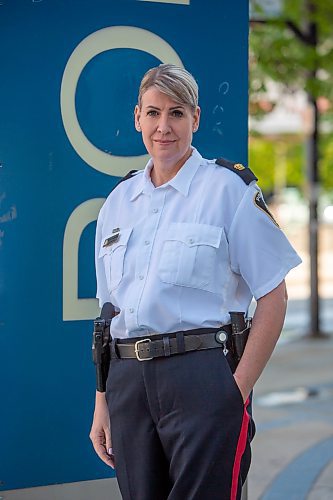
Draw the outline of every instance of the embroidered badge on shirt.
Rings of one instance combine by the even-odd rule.
[[[103,247],[107,247],[110,246],[118,241],[120,237],[120,228],[114,228],[112,231],[113,235],[106,239],[105,240],[103,244]]]
[[[277,227],[280,227],[276,220],[274,218],[272,214],[269,210],[266,204],[262,194],[263,193],[259,192],[254,196],[254,202],[256,206],[267,214]]]

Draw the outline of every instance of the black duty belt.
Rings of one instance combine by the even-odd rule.
[[[159,357],[167,357],[172,355],[201,350],[216,348],[225,348],[229,350],[231,346],[231,325],[226,325],[218,328],[205,328],[165,334],[155,334],[145,337],[138,337],[130,339],[116,339],[112,341],[111,353],[113,357],[118,357],[122,359],[136,359],[139,361],[147,361]]]

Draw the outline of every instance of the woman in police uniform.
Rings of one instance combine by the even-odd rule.
[[[241,165],[223,160],[207,160],[191,145],[193,133],[199,128],[198,86],[188,71],[165,63],[148,71],[141,82],[135,114],[135,125],[151,158],[144,170],[132,173],[111,192],[99,214],[96,235],[97,296],[101,305],[111,301],[118,313],[111,322],[112,357],[105,394],[97,391],[94,417],[90,436],[96,452],[105,463],[115,468],[122,496],[126,500],[217,500],[238,498],[250,464],[250,442],[254,431],[250,408],[250,394],[273,350],[281,331],[285,315],[287,298],[284,279],[289,270],[300,263],[300,259],[267,209],[253,173]],[[257,306],[246,348],[236,369],[231,345],[230,311],[247,311],[253,296],[257,300]]]

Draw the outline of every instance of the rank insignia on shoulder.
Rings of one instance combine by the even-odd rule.
[[[108,247],[115,243],[119,240],[120,236],[120,229],[118,228],[116,228],[111,232],[115,234],[104,240],[103,247]]]
[[[233,168],[239,171],[243,170],[245,169],[244,165],[240,164],[241,163],[237,163],[233,165]]]
[[[244,181],[248,186],[251,182],[259,180],[258,179],[251,170],[247,167],[240,163],[233,162],[223,158],[219,158],[215,160],[216,164],[222,167],[224,167],[235,173],[240,176],[243,181]]]
[[[269,210],[267,206],[263,197],[262,193],[260,191],[256,193],[254,197],[254,202],[257,207],[268,215],[268,216],[273,222],[277,227],[281,227],[279,225],[272,214]]]

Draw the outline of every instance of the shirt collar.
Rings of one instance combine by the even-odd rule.
[[[187,196],[193,179],[201,163],[202,157],[196,149],[192,147],[192,153],[188,160],[184,164],[175,176],[166,184],[168,184],[185,196]]]
[[[140,194],[147,194],[152,191],[154,187],[151,181],[150,174],[151,168],[152,170],[153,163],[152,159],[149,159],[148,163],[147,163],[145,168],[143,171],[143,175],[140,176],[140,179],[136,187],[136,189],[134,189],[133,194],[130,199],[130,201],[134,201]]]
[[[184,196],[187,196],[190,188],[191,183],[201,163],[202,157],[198,151],[194,148],[192,148],[192,154],[173,178],[164,185],[165,186],[169,185],[178,191]],[[148,194],[155,188],[151,181],[150,173],[153,165],[153,161],[151,158],[147,163],[137,187],[134,191],[132,197],[129,199],[132,201],[141,194]]]

